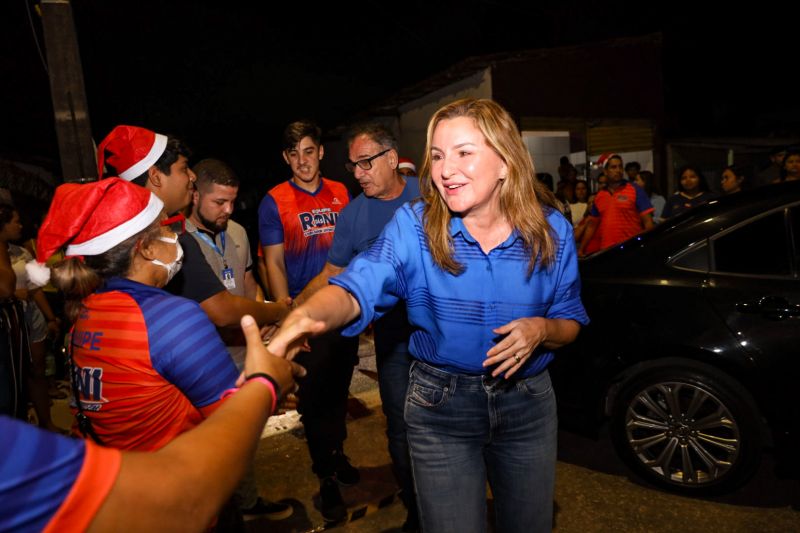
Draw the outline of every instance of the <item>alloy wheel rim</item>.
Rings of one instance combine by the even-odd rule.
[[[655,475],[670,483],[681,485],[709,485],[722,478],[737,461],[741,448],[740,429],[734,417],[722,401],[710,391],[695,384],[674,381],[655,384],[644,389],[634,396],[626,412],[625,427],[627,442],[635,457]]]

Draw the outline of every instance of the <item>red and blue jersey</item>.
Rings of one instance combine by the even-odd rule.
[[[3,458],[0,462],[0,531],[31,532],[69,532],[86,530],[113,486],[120,468],[121,454],[119,450],[101,447],[86,441],[66,438],[51,432],[44,431],[22,422],[0,416],[0,452]]]
[[[84,299],[84,306],[73,330],[72,349],[82,410],[91,419],[94,430],[105,445],[115,448],[146,451],[159,449],[179,435],[200,423],[227,389],[233,387],[238,375],[236,368],[213,325],[197,303],[170,294],[160,289],[121,278],[113,278],[94,294]]]
[[[313,193],[302,189],[289,180],[271,189],[259,205],[259,227],[261,246],[283,244],[289,293],[294,298],[324,267],[333,239],[334,232],[339,213],[349,202],[349,193],[343,184],[322,178],[318,189]]]
[[[600,248],[604,249],[622,242],[642,232],[643,228],[641,215],[652,212],[653,208],[651,202],[642,188],[623,179],[623,185],[617,188],[613,193],[606,189],[599,191],[596,196],[590,215],[594,217],[599,217],[600,221],[597,230],[600,236]]]

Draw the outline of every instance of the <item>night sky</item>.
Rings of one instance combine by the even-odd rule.
[[[330,2],[324,7],[295,2],[283,6],[262,2],[256,4],[178,0],[72,0],[94,137],[97,142],[117,123],[138,124],[186,139],[199,157],[213,156],[228,160],[247,181],[286,178],[280,155],[279,135],[287,122],[304,116],[318,120],[325,129],[347,122],[354,114],[466,57],[488,53],[565,45],[663,31],[665,95],[671,135],[791,135],[800,133],[795,73],[800,47],[796,14],[779,9],[725,5],[699,11],[694,3],[623,1],[604,3],[557,1],[536,2],[466,1],[384,3],[372,2]],[[0,155],[58,161],[47,77],[32,34],[42,38],[41,22],[26,0],[6,0],[0,8],[0,67],[3,73]],[[632,72],[626,80],[586,79],[588,84],[651,83]],[[560,83],[556,76],[542,83]]]

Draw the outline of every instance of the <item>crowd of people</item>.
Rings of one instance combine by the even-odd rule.
[[[588,181],[578,178],[578,172],[565,155],[559,167],[560,180],[555,187],[561,210],[571,221],[581,257],[618,244],[658,224],[724,195],[738,193],[760,185],[800,179],[800,149],[791,148],[776,151],[772,156],[773,165],[757,176],[748,177],[748,170],[741,166],[727,165],[720,171],[719,194],[713,192],[703,172],[696,165],[684,165],[676,172],[677,191],[666,199],[661,193],[653,171],[643,170],[636,160],[624,164],[621,155],[610,153],[602,154],[595,163],[601,172],[594,180],[596,192],[591,195]],[[777,173],[772,171],[775,166]]]
[[[19,212],[0,203],[0,403],[4,461],[0,467],[0,530],[33,531],[49,528],[167,528],[238,530],[248,518],[284,519],[292,514],[292,506],[260,498],[251,460],[264,423],[282,404],[298,406],[314,474],[319,478],[320,512],[327,522],[340,522],[348,515],[339,487],[358,483],[361,475],[345,453],[348,388],[358,357],[358,334],[372,327],[389,454],[407,516],[402,531],[455,532],[486,531],[486,482],[491,486],[498,532],[550,531],[556,460],[556,407],[547,367],[556,349],[573,341],[588,318],[581,302],[578,257],[606,248],[713,198],[701,171],[691,165],[681,169],[678,193],[666,199],[660,194],[653,174],[615,154],[603,154],[596,193],[565,158],[555,193],[535,177],[533,161],[510,114],[491,99],[462,99],[441,107],[429,121],[423,165],[402,157],[393,131],[376,122],[355,123],[347,132],[347,168],[364,192],[352,199],[344,185],[322,176],[323,145],[321,128],[307,120],[292,122],[284,130],[282,154],[292,177],[269,190],[258,208],[258,235],[250,235],[232,219],[240,182],[234,170],[222,160],[204,159],[190,166],[191,152],[181,140],[140,127],[119,125],[98,146],[98,182],[60,185],[30,251],[12,244],[20,238]],[[67,351],[75,420],[72,439],[57,434],[50,419],[41,343],[63,332],[58,313],[38,289],[47,282],[60,292],[70,333]],[[731,195],[748,186],[741,168],[727,167],[722,174],[722,191]],[[800,179],[800,152],[788,151],[783,161],[784,179]],[[12,419],[26,418],[30,400],[42,430]],[[250,255],[253,238],[258,238],[257,257]]]

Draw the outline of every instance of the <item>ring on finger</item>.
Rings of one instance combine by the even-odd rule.
[[[516,363],[520,363],[521,361],[521,357],[517,354],[518,355],[514,355],[514,360],[515,358]]]

